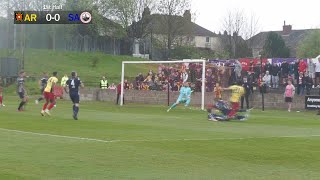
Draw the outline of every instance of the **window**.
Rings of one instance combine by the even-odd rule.
[[[209,43],[210,41],[210,37],[206,37],[206,42]]]

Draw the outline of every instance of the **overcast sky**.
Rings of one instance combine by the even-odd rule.
[[[195,22],[203,27],[212,31],[217,32],[222,30],[222,21],[226,15],[228,11],[235,10],[241,10],[248,14],[254,13],[259,19],[260,28],[264,31],[277,30],[281,30],[285,19],[287,25],[288,24],[293,25],[293,29],[301,29],[320,28],[320,0],[249,0],[192,0],[192,11],[196,13]]]

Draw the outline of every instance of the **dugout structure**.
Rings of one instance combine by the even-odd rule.
[[[121,83],[121,92],[120,103],[121,107],[123,105],[124,81],[125,65],[128,64],[168,64],[187,63],[202,63],[202,78],[201,97],[201,109],[204,110],[205,86],[205,82],[206,64],[206,60],[180,60],[176,61],[123,61],[122,64]]]

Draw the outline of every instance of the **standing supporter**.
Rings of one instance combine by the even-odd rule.
[[[281,84],[285,84],[287,82],[286,79],[288,77],[289,71],[289,65],[287,61],[284,61],[281,65],[280,67],[281,71],[281,79],[283,80],[279,81],[283,83]]]
[[[296,60],[294,64],[294,76],[295,84],[297,84],[299,76],[299,60]],[[294,84],[293,81],[292,84]]]
[[[263,80],[264,82],[268,88],[271,87],[271,74],[270,76],[269,71],[266,71],[266,73],[263,77]]]
[[[266,71],[269,71],[270,73],[272,66],[271,64],[268,60],[267,62],[264,69],[264,73],[266,73]]]
[[[306,95],[310,95],[311,89],[313,86],[313,79],[308,75],[310,74],[306,73],[305,81],[306,85]]]
[[[313,62],[312,58],[309,58],[308,63],[307,74],[309,77],[310,78],[311,78],[313,82],[312,84],[315,84],[315,64]]]
[[[121,96],[121,81],[117,86],[116,91],[117,89],[117,93],[116,104],[119,104],[119,99]],[[124,98],[124,93],[123,96],[123,105],[125,104],[124,101],[125,103]]]
[[[297,94],[301,96],[304,95],[305,85],[305,78],[303,72],[300,72],[299,74],[297,88]]]
[[[315,86],[318,88],[320,88],[320,57],[319,57],[317,62],[315,64],[315,74],[316,72],[315,76],[316,74],[316,79]]]
[[[272,87],[274,88],[278,88],[279,82],[279,72],[280,70],[277,64],[273,64],[272,68],[271,69],[271,73],[270,73],[272,77]]]
[[[248,110],[250,106],[249,103],[249,97],[251,93],[253,93],[252,85],[251,84],[248,80],[246,76],[245,78],[244,76],[242,86],[243,87],[245,92],[243,96],[241,96],[241,109],[245,108],[244,107],[244,99],[246,102],[246,107]]]
[[[308,67],[306,62],[302,59],[300,59],[299,62],[299,66],[298,70],[300,74],[301,72],[304,73],[306,72],[307,68]]]

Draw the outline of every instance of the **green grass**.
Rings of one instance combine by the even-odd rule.
[[[268,110],[264,112],[257,110],[252,112],[249,120],[244,122],[215,122],[207,121],[206,112],[179,108],[167,113],[165,106],[147,106],[132,104],[121,107],[109,103],[95,102],[82,102],[78,122],[71,119],[71,103],[67,101],[58,101],[57,108],[53,108],[52,117],[41,117],[39,113],[42,106],[29,103],[25,112],[15,112],[19,100],[13,97],[6,101],[6,107],[0,108],[0,179],[245,179],[289,179],[320,179],[320,126],[319,117],[313,112],[289,112],[277,110]]]
[[[98,86],[100,80],[102,76],[107,76],[108,82],[118,84],[121,78],[121,71],[122,61],[143,61],[144,59],[129,57],[131,56],[115,56],[107,54],[97,52],[93,53],[73,52],[63,51],[41,50],[37,49],[26,49],[25,56],[25,70],[28,76],[36,77],[37,81],[41,78],[43,72],[49,72],[50,74],[54,71],[58,71],[60,79],[65,74],[71,75],[71,71],[77,71],[79,76],[87,85],[92,86]],[[131,64],[126,66],[125,74],[126,78],[133,79],[139,73],[147,74],[150,69],[155,70],[157,69],[157,65],[143,64],[145,65],[137,64]],[[11,57],[22,58],[21,54],[17,51],[13,53],[9,53],[8,50],[0,50],[0,57],[6,57],[11,54]],[[97,62],[95,67],[92,66],[95,58]]]

